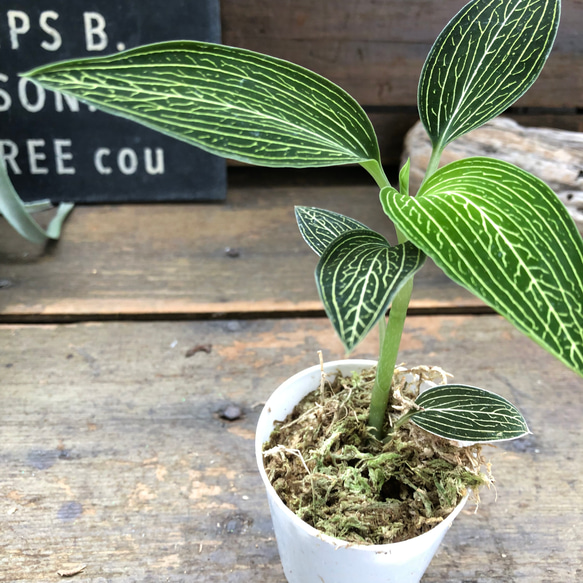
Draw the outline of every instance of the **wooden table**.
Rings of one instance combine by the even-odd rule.
[[[266,501],[253,456],[254,429],[262,404],[278,384],[295,372],[317,362],[317,350],[322,349],[327,360],[344,357],[342,349],[323,313],[312,280],[316,258],[301,240],[294,223],[293,204],[309,204],[351,214],[373,228],[386,231],[374,187],[232,187],[226,204],[78,207],[66,225],[63,239],[45,250],[24,243],[3,224],[0,235],[0,317],[2,389],[0,393],[0,581],[35,583],[59,581],[58,571],[79,563],[87,567],[71,580],[91,583],[284,582]],[[485,387],[510,398],[526,415],[534,435],[491,449],[497,491],[484,492],[477,514],[472,505],[458,518],[422,581],[427,582],[574,582],[583,580],[583,502],[582,457],[583,381],[467,293],[449,282],[435,267],[427,266],[419,276],[401,353],[403,362],[437,364],[455,373],[456,380]],[[373,333],[354,354],[374,358],[377,340]],[[241,408],[240,418],[229,422],[219,415],[229,403]]]

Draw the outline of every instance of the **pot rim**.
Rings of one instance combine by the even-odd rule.
[[[464,507],[470,495],[470,490],[446,518],[428,531],[422,534],[406,540],[393,543],[379,544],[371,544],[353,543],[326,534],[306,523],[285,505],[273,487],[266,473],[263,461],[263,440],[260,436],[259,431],[256,431],[255,442],[255,450],[257,466],[270,500],[292,521],[300,528],[309,535],[320,539],[339,548],[349,548],[355,550],[382,553],[397,553],[399,548],[426,537],[434,536],[436,529],[440,530],[445,528],[449,528],[454,520]],[[315,365],[298,372],[290,377],[278,386],[265,403],[257,424],[257,428],[266,423],[266,418],[271,403],[278,401],[285,392],[288,386],[296,382],[300,377],[312,375],[316,373],[320,374],[321,365]],[[349,366],[371,367],[377,364],[377,360],[365,359],[347,359],[324,362],[324,371],[329,372],[334,372],[341,367],[345,368]]]

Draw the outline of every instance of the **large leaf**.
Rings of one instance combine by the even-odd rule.
[[[560,0],[474,0],[461,10],[440,34],[428,56],[422,71],[418,91],[418,105],[421,119],[435,147],[442,148],[452,140],[477,127],[501,113],[527,91],[537,78],[551,50],[558,27],[560,15]]]
[[[423,429],[447,439],[469,442],[489,442],[514,439],[530,433],[526,422],[516,407],[504,398],[479,388],[461,385],[443,385],[426,390],[415,401],[420,410],[414,413],[411,420]]]
[[[246,162],[269,166],[292,167],[323,166],[379,160],[378,144],[371,123],[359,104],[339,87],[319,75],[292,63],[246,50],[200,42],[181,41],[149,45],[110,56],[71,61],[39,68],[23,75],[45,87],[66,93],[105,111],[133,120],[169,135],[196,145],[212,153]]]
[[[431,257],[452,279],[468,289],[510,320],[521,330],[583,376],[583,241],[570,215],[558,197],[539,179],[509,163],[487,158],[470,158],[450,164],[439,170],[426,181],[416,198],[406,197],[389,187],[381,190],[381,200],[386,213],[411,240]]]
[[[425,255],[411,243],[407,243],[392,247],[379,233],[366,229],[347,231],[337,237],[328,247],[321,257],[316,270],[316,283],[327,314],[347,351],[351,351],[365,336],[386,311],[394,296],[409,278],[421,268],[425,260]]]
[[[367,229],[367,227],[358,221],[343,215],[327,210],[314,207],[296,206],[295,211],[296,218],[301,235],[313,251],[320,256],[332,242],[335,239],[341,234],[348,231],[358,229]]]

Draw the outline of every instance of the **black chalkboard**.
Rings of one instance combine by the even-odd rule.
[[[226,177],[224,160],[131,122],[89,109],[84,104],[47,92],[18,77],[18,73],[57,60],[109,54],[143,44],[168,40],[184,39],[220,42],[219,0],[3,0],[0,10],[0,153],[4,158],[16,190],[25,201],[48,198],[55,202],[62,201],[95,203],[118,202],[209,200],[224,199],[226,190]]]

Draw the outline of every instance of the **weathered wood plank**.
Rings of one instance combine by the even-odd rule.
[[[54,326],[0,326],[0,367],[4,373],[0,397],[0,493],[0,581],[15,583],[43,583],[59,579],[55,573],[67,563],[87,564],[85,571],[72,580],[86,583],[177,582],[284,583],[260,479],[254,465],[253,435],[259,407],[279,382],[297,370],[317,362],[316,349],[323,349],[327,359],[342,357],[342,350],[325,319],[299,320],[75,324]],[[486,492],[477,515],[470,506],[454,525],[423,581],[429,583],[441,581],[574,583],[583,577],[580,541],[583,487],[581,457],[582,381],[497,316],[411,318],[407,325],[401,357],[409,363],[439,364],[456,373],[456,380],[484,386],[513,400],[524,412],[534,435],[492,451],[498,494]],[[229,424],[216,414],[229,402],[242,407],[243,416]],[[369,338],[357,354],[375,356],[376,338]],[[198,344],[212,345],[211,352],[200,352],[187,359],[186,352]]]
[[[390,226],[380,209],[376,187],[355,187],[339,186],[323,188],[253,188],[231,189],[227,204],[102,206],[76,208],[65,226],[63,238],[43,254],[41,249],[26,243],[6,226],[0,233],[0,293],[0,318],[118,316],[191,316],[227,313],[322,312],[313,278],[317,257],[304,243],[297,229],[293,211],[294,204],[317,206],[354,216],[372,228],[390,235]],[[466,306],[474,307],[483,305],[471,295],[453,284],[434,265],[427,265],[418,277],[413,307],[421,308]]]
[[[415,105],[418,79],[425,57],[438,33],[454,14],[466,4],[466,0],[412,0],[360,1],[335,0],[317,3],[309,0],[286,0],[275,3],[265,0],[242,3],[235,0],[222,0],[223,43],[260,51],[296,62],[328,77],[343,87],[364,105]],[[535,86],[519,102],[521,106],[540,107],[583,106],[583,53],[581,49],[583,21],[583,0],[564,0],[561,26],[553,53]]]

